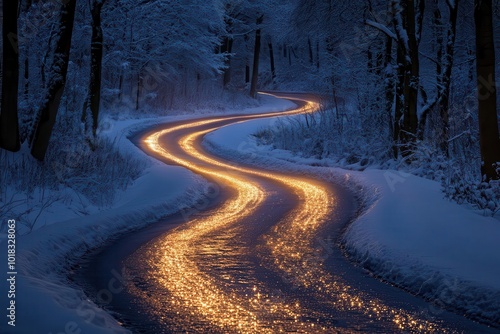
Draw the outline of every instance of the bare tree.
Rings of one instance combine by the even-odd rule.
[[[0,116],[0,147],[10,151],[18,151],[20,147],[18,116],[18,93],[19,71],[19,64],[17,36],[18,1],[3,1],[3,29],[2,33],[3,41],[2,94]]]
[[[222,44],[220,48],[220,52],[227,55],[224,61],[225,68],[223,74],[223,86],[226,87],[230,83],[231,79],[231,56],[234,39],[232,34],[233,32],[233,25],[234,19],[232,16],[237,14],[232,13],[232,7],[231,2],[225,3],[225,11],[228,12],[224,20],[227,32],[227,36],[224,36]]]
[[[257,18],[256,25],[257,23],[257,28],[255,36],[255,42],[254,53],[253,66],[251,84],[250,92],[250,96],[256,97],[257,91],[257,87],[259,71],[260,47],[261,49],[261,30],[259,26],[263,23],[263,17],[262,15]]]
[[[66,0],[61,6],[59,20],[57,30],[55,35],[56,41],[56,45],[52,60],[52,66],[50,67],[52,71],[44,101],[39,110],[38,117],[35,124],[36,128],[31,148],[31,154],[37,159],[43,161],[48,148],[50,139],[65,86],[69,59],[76,4],[76,0]]]
[[[492,0],[475,0],[475,5],[474,12],[476,32],[476,58],[478,101],[479,124],[480,140],[480,148],[482,160],[481,172],[486,181],[500,178],[496,170],[495,165],[500,162],[500,143],[497,112],[496,108],[497,104],[495,70],[495,54],[493,33],[492,10]]]
[[[101,11],[104,4],[105,0],[93,0],[91,6],[92,28],[91,51],[91,57],[90,78],[87,98],[84,104],[84,108],[82,118],[87,131],[87,124],[86,120],[88,111],[90,111],[92,118],[92,135],[95,140],[98,124],[100,104],[102,68],[103,44],[103,33],[101,23]]]
[[[439,4],[439,0],[435,0],[435,6],[433,18],[434,27],[435,27],[437,55],[436,61],[437,89],[436,99],[430,103],[430,108],[425,109],[425,115],[423,115],[420,129],[423,133],[423,128],[427,113],[427,110],[431,110],[434,104],[436,105],[442,122],[440,129],[441,133],[440,138],[440,149],[447,157],[449,153],[448,149],[449,133],[449,106],[451,87],[451,78],[454,61],[454,53],[456,36],[456,32],[458,9],[459,0],[452,1],[448,0],[445,1],[449,14],[448,23],[445,25]],[[441,26],[447,26],[446,39],[442,36],[445,35],[439,31]]]
[[[420,69],[418,45],[418,26],[417,13],[424,15],[416,10],[414,0],[393,0],[392,3],[394,26],[398,42],[398,86],[402,86],[402,95],[403,101],[397,106],[395,122],[399,122],[398,115],[401,114],[403,119],[399,137],[402,143],[402,151],[403,155],[408,155],[411,148],[411,143],[415,142],[418,125],[417,111],[420,80],[419,73]]]
[[[273,44],[271,38],[269,38],[268,47],[269,51],[269,55],[271,74],[271,78],[273,83],[276,77],[276,69],[274,55]]]

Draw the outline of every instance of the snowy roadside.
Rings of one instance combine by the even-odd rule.
[[[225,127],[207,135],[204,144],[206,148],[229,159],[275,169],[307,174],[346,186],[356,194],[361,204],[360,215],[347,229],[342,241],[349,255],[376,276],[433,302],[437,305],[462,310],[470,317],[500,327],[500,227],[500,221],[494,218],[482,216],[466,208],[444,198],[438,182],[395,171],[370,169],[360,172],[331,167],[334,163],[323,160],[305,159],[293,155],[289,152],[258,145],[251,135],[271,126],[279,126],[275,118],[247,122]],[[430,313],[441,313],[440,308],[431,307]]]
[[[114,140],[121,151],[130,153],[140,158],[148,166],[142,175],[128,188],[117,195],[115,203],[109,209],[87,208],[92,214],[80,217],[71,210],[63,210],[64,214],[54,215],[58,210],[57,205],[50,211],[43,212],[40,219],[46,223],[28,234],[16,236],[15,279],[15,301],[15,327],[7,325],[7,321],[1,321],[0,326],[0,333],[119,333],[126,332],[115,319],[88,299],[80,288],[68,281],[68,273],[77,265],[80,258],[88,252],[101,246],[120,235],[158,221],[162,217],[179,211],[187,207],[194,207],[204,192],[206,183],[202,178],[180,167],[166,165],[148,156],[133,144],[127,137],[133,133],[158,124],[199,117],[200,115],[185,115],[145,119],[105,120],[110,126],[105,135]],[[213,115],[246,114],[272,111],[281,111],[294,107],[293,103],[265,96],[261,98],[261,106],[242,110],[212,113]],[[116,273],[117,282],[110,282],[109,290],[102,291],[102,295],[110,299],[119,287],[120,273]],[[0,287],[2,296],[6,296],[12,285],[3,279]],[[7,251],[7,232],[0,235],[0,249]],[[7,256],[1,256],[0,267],[7,268]],[[7,298],[2,298],[2,309],[6,310],[9,306]]]

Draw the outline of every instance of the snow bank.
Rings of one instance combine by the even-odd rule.
[[[408,290],[442,306],[459,309],[473,318],[500,325],[500,222],[494,218],[482,216],[444,198],[439,183],[397,171],[367,170],[363,172],[351,171],[330,167],[334,162],[293,156],[290,152],[274,149],[270,146],[258,146],[252,134],[272,124],[276,120],[253,121],[227,126],[207,135],[204,144],[210,150],[231,159],[275,169],[307,173],[323,179],[338,182],[352,189],[361,201],[362,213],[355,222],[348,227],[343,241],[349,254],[378,277]]]
[[[68,281],[67,274],[80,258],[87,252],[106,243],[111,238],[157,221],[164,216],[178,211],[185,205],[193,205],[202,192],[204,183],[202,179],[181,168],[166,165],[153,161],[124,137],[119,143],[120,149],[132,151],[150,161],[151,166],[124,192],[120,194],[114,208],[91,215],[67,220],[51,222],[27,235],[17,236],[17,274],[16,281],[17,325],[14,329],[2,321],[0,325],[0,333],[30,333],[35,331],[41,333],[75,333],[79,330],[83,333],[118,333],[125,332],[113,318],[90,301],[78,287]],[[0,260],[0,267],[7,268],[7,258],[2,256]],[[1,295],[7,296],[7,287],[3,279]],[[0,249],[7,249],[5,238],[0,244]],[[2,298],[2,309],[6,308],[6,298]],[[51,213],[47,213],[48,220]],[[56,215],[55,219],[62,218]]]
[[[139,178],[125,191],[119,194],[112,208],[104,211],[93,208],[88,209],[94,214],[81,217],[76,216],[73,210],[65,210],[61,215],[54,206],[51,212],[44,213],[47,224],[25,235],[17,235],[16,254],[16,327],[8,326],[4,312],[3,319],[0,323],[0,333],[122,333],[127,332],[113,317],[101,309],[86,297],[82,290],[68,279],[68,275],[78,263],[79,259],[88,252],[107,243],[120,235],[158,221],[162,217],[194,205],[203,193],[206,183],[203,179],[180,167],[168,166],[148,156],[128,140],[127,136],[136,131],[161,123],[199,117],[199,115],[158,117],[157,118],[120,120],[104,119],[106,129],[104,134],[116,141],[119,149],[144,159],[150,165]],[[266,96],[261,98],[261,106],[232,112],[231,114],[245,114],[262,112],[271,110],[280,111],[290,108],[294,104]],[[8,288],[6,280],[2,279],[0,290],[1,297],[7,295]],[[0,250],[7,250],[6,233],[0,236]],[[0,256],[0,268],[7,268],[7,256]],[[4,311],[8,306],[8,299],[2,297],[0,306]],[[103,297],[112,298],[113,289],[110,285],[110,291],[103,291]],[[113,282],[112,286],[119,286],[120,273],[116,273],[117,282]],[[0,217],[3,223],[10,217]]]
[[[470,317],[500,324],[500,238],[500,222],[496,219],[479,215],[459,205],[444,198],[439,183],[418,177],[393,171],[368,170],[357,176],[366,183],[375,184],[380,197],[349,228],[345,236],[345,244],[350,254],[367,268],[383,279],[396,284],[439,304],[465,311]]]

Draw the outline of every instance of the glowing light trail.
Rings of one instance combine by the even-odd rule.
[[[322,267],[322,263],[310,263],[317,251],[314,242],[320,228],[326,224],[336,204],[336,200],[328,187],[322,186],[318,181],[276,172],[266,172],[232,165],[210,157],[198,149],[195,144],[207,133],[218,129],[217,125],[201,131],[195,131],[200,127],[223,121],[231,120],[238,121],[275,116],[274,112],[258,115],[223,117],[184,124],[156,132],[145,139],[147,146],[158,155],[195,172],[216,179],[235,190],[236,194],[221,206],[214,215],[197,218],[163,236],[146,250],[146,258],[151,268],[149,278],[169,291],[170,300],[163,300],[161,296],[148,296],[148,301],[160,316],[165,307],[174,310],[179,317],[197,319],[225,332],[258,333],[272,333],[284,330],[301,333],[333,332],[334,326],[299,320],[311,312],[296,302],[288,303],[282,299],[272,299],[262,286],[256,283],[250,294],[242,295],[225,288],[219,279],[202,271],[202,253],[212,252],[236,258],[246,251],[231,244],[238,232],[238,223],[242,218],[251,216],[266,198],[266,194],[257,183],[248,179],[249,174],[281,183],[299,198],[299,206],[290,212],[285,220],[276,225],[272,233],[266,237],[266,246],[271,254],[273,266],[288,277],[293,284],[313,291],[315,298],[328,300],[333,309],[352,311],[380,321],[393,323],[395,328],[408,331],[447,332],[443,328],[399,309],[394,309],[375,299],[362,294]],[[177,144],[189,158],[179,157],[162,147],[161,138],[183,129],[193,129],[193,133],[181,138]],[[305,106],[278,115],[282,116],[314,112],[319,109],[319,104],[313,101],[305,101]],[[206,244],[214,234],[224,230],[224,237],[219,241],[212,241],[209,251]],[[140,296],[142,292],[137,289],[131,292]]]

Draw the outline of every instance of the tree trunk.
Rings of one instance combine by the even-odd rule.
[[[103,48],[103,35],[101,23],[101,11],[104,1],[100,0],[94,0],[91,7],[92,25],[91,54],[90,78],[87,98],[86,103],[87,106],[84,111],[85,115],[84,120],[89,108],[92,116],[92,137],[96,138],[98,123],[100,105],[101,93],[102,62]],[[86,127],[87,122],[85,122]]]
[[[336,117],[338,124],[339,130],[339,134],[343,134],[343,117],[341,114],[341,112],[343,113],[343,109],[342,112],[340,109],[340,104],[338,99],[336,87],[336,83],[334,75],[332,73],[331,80],[332,90],[332,94],[334,105],[334,106],[336,113]]]
[[[2,33],[3,39],[3,60],[2,83],[2,93],[0,115],[0,147],[10,151],[17,152],[20,148],[19,128],[18,119],[18,101],[19,67],[17,33],[18,1],[10,1],[3,1],[3,29]]]
[[[406,74],[405,85],[405,131],[406,143],[410,143],[415,142],[418,125],[417,109],[418,103],[419,81],[419,61],[418,46],[416,36],[416,20],[415,5],[413,0],[407,0],[407,28],[409,49],[408,53],[410,60]]]
[[[485,181],[498,180],[499,176],[495,168],[495,164],[500,162],[500,142],[498,125],[496,88],[495,71],[495,55],[493,29],[492,14],[492,0],[475,0],[475,7],[474,11],[476,34],[476,58],[478,101],[480,144],[482,163],[481,172]]]
[[[389,124],[389,134],[394,135],[394,122],[392,114],[394,102],[394,95],[395,97],[394,88],[394,75],[391,70],[389,73],[389,66],[391,66],[393,59],[392,53],[393,51],[393,40],[391,36],[387,36],[385,46],[385,55],[383,61],[383,68],[385,87],[385,97],[386,111],[388,115]],[[397,147],[393,146],[396,148],[395,153],[397,159]]]
[[[124,74],[124,70],[122,66],[121,68],[119,77],[118,90],[118,101],[120,102],[122,101],[123,89]]]
[[[139,72],[137,78],[136,96],[136,103],[135,110],[138,111],[140,107],[141,88],[142,86],[142,79],[141,75],[139,70]]]
[[[436,109],[435,105],[439,105],[441,98],[443,83],[443,50],[444,46],[443,41],[442,28],[443,24],[441,11],[439,7],[440,0],[434,0],[434,8],[432,20],[432,30],[435,37],[436,53],[436,81],[437,85],[436,94],[436,98],[431,101],[427,101],[424,97],[425,105],[421,112],[418,129],[418,139],[423,141],[428,117],[431,112]],[[443,149],[444,142],[448,143],[448,133],[447,135],[448,119],[446,114],[445,116],[441,110],[439,116],[443,119],[443,123],[441,129],[445,129],[440,134],[443,140],[439,145],[444,153],[448,151],[447,147]]]
[[[226,68],[224,69],[223,82],[223,86],[225,87],[230,83],[231,79],[231,59],[229,54],[232,52],[233,40],[232,38],[226,37],[221,51],[224,53],[227,53],[227,57],[225,61],[225,64]]]
[[[308,38],[308,46],[309,58],[309,62],[312,66],[313,64],[313,52],[311,40],[312,39]]]
[[[318,70],[320,67],[320,47],[319,40],[318,38],[316,45],[316,66]]]
[[[441,143],[441,148],[446,155],[448,155],[449,125],[450,89],[451,91],[451,73],[453,69],[453,59],[455,51],[455,43],[457,32],[458,1],[459,0],[455,0],[454,7],[448,4],[450,12],[450,25],[448,29],[447,39],[444,57],[445,64],[444,68],[442,84],[443,90],[441,93],[441,97],[439,107],[440,112],[441,110],[441,117],[443,121],[443,137]]]
[[[270,66],[272,78],[273,82],[276,77],[275,62],[273,49],[273,45],[271,41],[268,44],[269,50],[270,62]]]
[[[257,93],[257,89],[259,69],[259,63],[261,43],[261,30],[259,27],[256,31],[255,41],[254,54],[253,67],[251,83],[250,94],[251,97],[255,98]],[[261,23],[262,25],[263,18],[261,15],[257,20],[257,25],[258,27]]]
[[[439,143],[441,149],[444,141],[447,140],[446,130],[444,130],[447,126],[447,121],[444,116],[443,112],[439,110],[439,101],[441,97],[443,81],[443,47],[444,49],[443,41],[442,28],[443,24],[441,11],[439,5],[440,0],[434,0],[434,9],[432,23],[433,32],[435,36],[436,52],[436,77],[437,89],[435,103],[434,101],[424,107],[424,111],[422,112],[419,127],[419,139],[423,140],[425,128],[428,116],[433,111],[435,105],[438,105],[438,109],[443,121],[441,128],[441,135],[443,142]]]
[[[403,66],[403,124],[399,138],[401,140],[402,148],[401,152],[403,156],[407,156],[411,154],[412,146],[416,140],[418,124],[417,110],[418,104],[419,82],[419,58],[417,38],[415,0],[393,0],[392,4],[394,13],[394,20],[395,28],[398,39],[398,70]],[[399,52],[403,53],[400,56]]]
[[[398,46],[397,55],[397,71],[396,90],[396,94],[394,110],[393,143],[394,141],[393,148],[394,158],[397,159],[399,155],[399,150],[401,135],[401,123],[404,113],[404,88],[405,66],[404,67],[405,56],[403,50]]]
[[[448,4],[450,15],[450,20],[447,33],[446,43],[443,48],[442,44],[443,40],[438,35],[438,59],[437,71],[438,77],[438,108],[441,119],[441,131],[440,146],[441,150],[447,157],[449,154],[448,148],[449,132],[449,109],[450,99],[451,73],[453,69],[453,57],[455,50],[455,45],[458,8],[458,0],[455,0],[453,5]],[[441,15],[436,2],[436,11],[434,16],[436,21],[436,25],[441,26],[442,24]]]
[[[368,47],[367,52],[366,50],[367,60],[367,69],[368,73],[373,73],[374,68],[373,63],[373,55],[371,47]]]
[[[416,38],[417,46],[419,45],[421,40],[423,27],[424,26],[423,21],[424,21],[425,5],[427,0],[416,0],[416,8],[418,8],[418,10],[416,14]]]
[[[71,45],[71,41],[75,14],[76,0],[67,0],[61,6],[57,39],[51,68],[53,72],[48,85],[48,89],[43,103],[38,113],[39,117],[38,121],[36,125],[36,129],[32,144],[31,154],[37,159],[44,160],[62,96],[65,86]]]
[[[24,77],[25,81],[24,90],[24,94],[27,98],[29,95],[29,57],[28,55],[25,59],[24,66]]]

